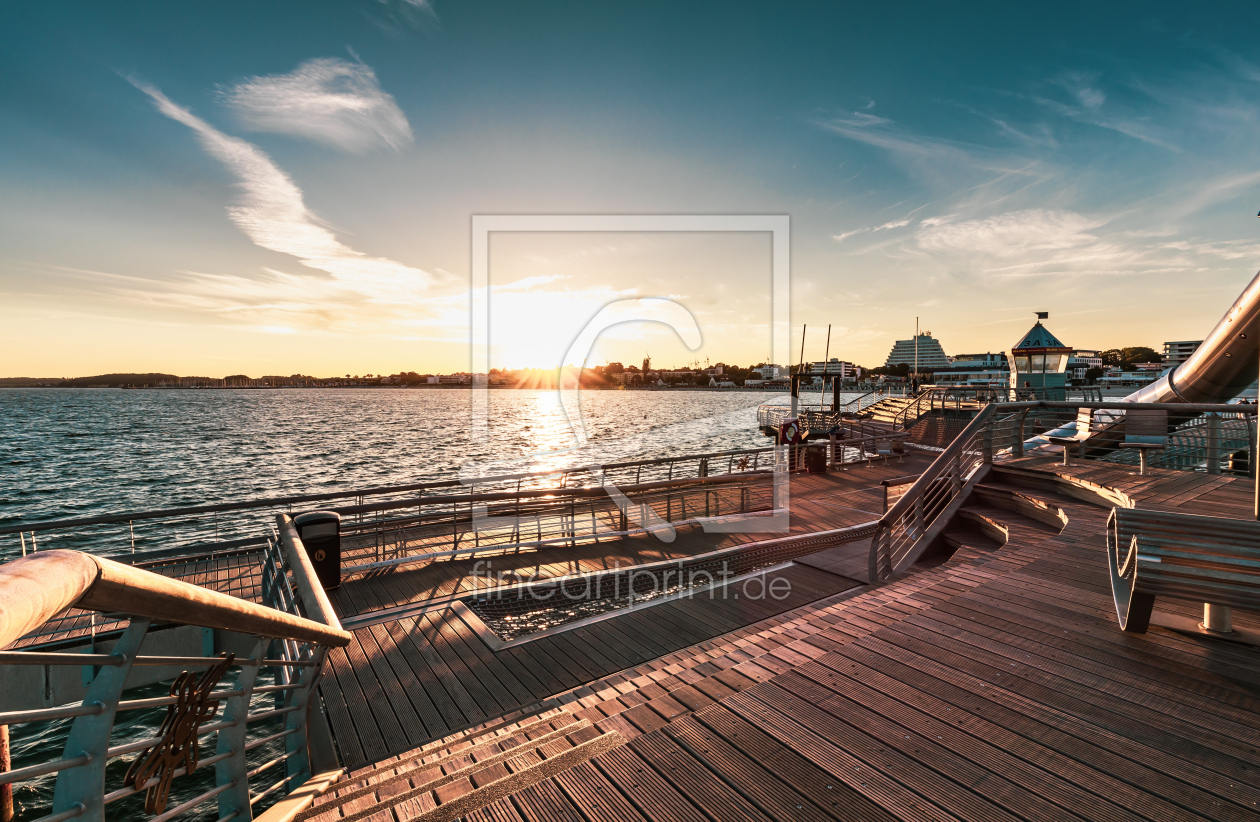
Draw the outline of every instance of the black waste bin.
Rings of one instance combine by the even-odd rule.
[[[326,590],[338,587],[340,583],[341,560],[340,515],[329,511],[318,511],[301,514],[294,518],[294,524],[310,558],[319,581]]]
[[[823,444],[812,444],[806,447],[805,462],[805,468],[808,473],[826,473],[827,469],[827,445]]]

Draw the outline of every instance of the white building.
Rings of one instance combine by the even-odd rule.
[[[1092,368],[1104,369],[1103,362],[1101,358],[1101,351],[1095,350],[1077,350],[1069,356],[1067,371],[1069,379],[1085,381],[1087,372]]]
[[[1164,366],[1171,369],[1183,362],[1202,344],[1202,340],[1197,341],[1166,341],[1163,345]]]
[[[1008,356],[1003,352],[987,352],[982,354],[962,354],[954,357],[948,367],[934,370],[933,380],[937,385],[946,386],[977,385],[986,386],[1005,386],[1009,384],[1010,373]]]
[[[1108,368],[1104,374],[1098,381],[1099,385],[1108,386],[1143,386],[1155,381],[1160,376],[1159,363],[1156,368],[1142,369],[1126,372],[1118,368]]]
[[[787,383],[790,379],[790,370],[780,365],[764,363],[753,368],[744,383],[745,387],[761,387],[769,385],[773,386]]]
[[[926,331],[908,340],[898,340],[890,352],[885,364],[886,367],[906,364],[914,368],[916,363],[920,370],[934,370],[948,367],[950,363],[939,341],[933,338],[930,333]]]
[[[852,363],[845,361],[841,361],[837,358],[832,358],[827,361],[818,361],[807,364],[804,372],[806,376],[812,376],[814,384],[823,382],[824,378],[855,379],[860,376],[860,369]]]

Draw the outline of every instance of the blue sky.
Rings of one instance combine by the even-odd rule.
[[[0,375],[51,376],[157,370],[179,373],[374,373],[468,367],[469,220],[474,213],[787,213],[792,219],[793,325],[810,324],[808,356],[822,357],[825,325],[833,324],[831,355],[876,366],[919,317],[952,354],[1008,348],[1041,309],[1068,345],[1102,347],[1202,337],[1254,272],[1260,259],[1260,52],[1255,8],[1239,2],[1191,12],[1184,4],[1068,4],[1032,9],[1014,4],[824,4],[545,4],[362,2],[6,5],[0,12]],[[694,313],[705,339],[697,352],[656,328],[626,326],[608,334],[595,354],[616,360],[759,362],[769,351],[769,262],[764,238],[566,237],[512,237],[492,250],[493,303],[503,319],[499,365],[548,365],[603,302],[626,297],[673,297]]]

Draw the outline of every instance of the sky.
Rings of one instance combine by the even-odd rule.
[[[1009,350],[1042,309],[1054,334],[1077,348],[1106,348],[1203,338],[1260,266],[1260,44],[1260,8],[1239,2],[1190,9],[1185,3],[944,4],[542,3],[399,0],[189,3],[3,4],[0,22],[0,376],[76,376],[115,372],[164,372],[184,375],[450,372],[470,369],[471,222],[475,215],[746,214],[790,217],[792,359],[805,324],[807,360],[828,355],[874,367],[920,323],[952,354]],[[604,331],[584,355],[586,363],[758,363],[770,356],[771,242],[766,233],[520,233],[492,234],[489,255],[492,366],[556,367],[605,305],[636,300],[673,300],[695,319],[699,342],[660,323],[625,322]]]

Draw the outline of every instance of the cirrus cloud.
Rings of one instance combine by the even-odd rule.
[[[252,77],[223,92],[224,101],[245,128],[256,131],[284,134],[311,140],[355,153],[361,153],[382,146],[397,150],[411,144],[413,137],[409,123],[392,96],[382,90],[373,70],[365,64],[336,58],[320,58],[306,61],[289,74]]]
[[[242,195],[238,203],[228,209],[229,217],[259,247],[296,257],[304,266],[328,273],[340,285],[362,293],[370,302],[407,304],[424,293],[432,278],[428,273],[389,259],[370,256],[344,245],[306,206],[301,188],[257,146],[219,131],[187,109],[173,102],[154,86],[134,78],[127,78],[133,85],[148,96],[161,113],[191,129],[209,154],[221,162],[238,180]]]
[[[1069,211],[1046,209],[1030,209],[1000,214],[986,218],[958,222],[925,220],[917,238],[919,247],[929,250],[980,254],[1002,259],[1035,254],[1052,254],[1095,245],[1099,238],[1088,232],[1103,225],[1106,221]]]

